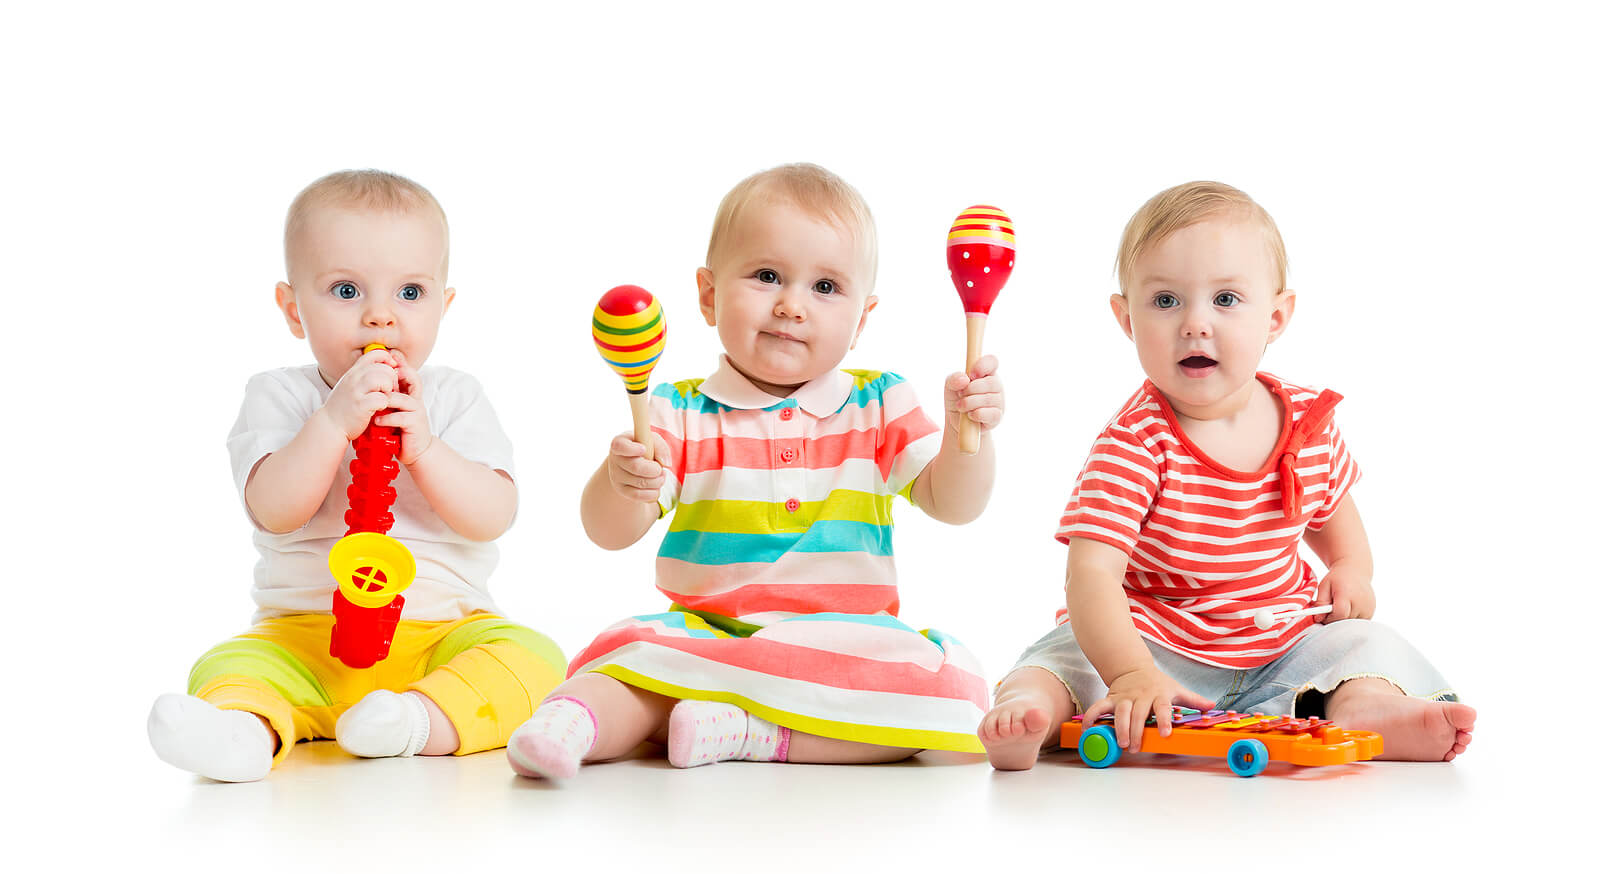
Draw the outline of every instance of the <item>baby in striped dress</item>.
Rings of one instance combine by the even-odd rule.
[[[974,657],[952,637],[901,623],[892,548],[892,504],[902,496],[936,519],[957,524],[973,520],[986,505],[994,475],[994,447],[986,435],[974,456],[958,452],[961,421],[975,420],[986,434],[1002,418],[1003,394],[992,356],[945,380],[941,428],[921,410],[909,383],[893,373],[838,369],[875,308],[876,239],[872,215],[856,190],[823,168],[801,164],[756,173],[728,192],[715,219],[706,264],[697,274],[701,312],[726,350],[710,378],[660,385],[651,398],[653,448],[620,434],[584,491],[581,508],[586,533],[599,546],[616,550],[635,543],[660,517],[672,516],[656,562],[656,588],[671,601],[668,612],[630,617],[608,628],[572,660],[568,678],[512,736],[507,755],[515,773],[534,778],[572,777],[583,762],[613,759],[648,739],[666,746],[671,765],[689,767],[724,760],[854,763],[895,761],[929,748],[982,752],[974,731],[988,703],[988,686]]]
[[[1339,394],[1305,388],[1256,370],[1267,345],[1283,334],[1294,311],[1282,240],[1271,217],[1243,192],[1219,183],[1195,181],[1152,197],[1127,223],[1117,260],[1121,291],[1109,301],[1123,331],[1133,340],[1147,380],[1110,422],[1091,449],[1056,536],[1069,545],[1065,604],[1054,629],[1030,647],[1000,685],[978,732],[995,769],[1029,769],[1063,721],[1082,711],[1086,723],[1111,712],[1119,745],[1137,752],[1145,721],[1153,714],[1163,736],[1171,729],[1172,705],[1325,716],[1343,727],[1381,732],[1387,759],[1449,762],[1469,744],[1475,716],[1427,660],[1391,629],[1370,621],[1375,609],[1370,546],[1349,490],[1360,475],[1331,416]],[[1302,539],[1327,567],[1321,579],[1299,553]]]

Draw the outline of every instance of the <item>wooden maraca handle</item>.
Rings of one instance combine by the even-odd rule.
[[[986,316],[967,316],[966,321],[967,344],[966,349],[966,371],[969,375],[982,355],[983,334],[987,321]],[[982,429],[979,423],[970,418],[969,413],[963,412],[960,419],[959,448],[962,453],[968,455],[976,454],[981,446]]]
[[[634,439],[643,444],[645,448],[643,457],[648,460],[655,460],[655,452],[649,414],[649,395],[641,393],[629,393],[628,397],[633,419]]]

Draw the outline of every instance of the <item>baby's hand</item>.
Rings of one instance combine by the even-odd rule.
[[[1139,752],[1146,720],[1152,713],[1156,716],[1159,734],[1163,737],[1170,736],[1173,704],[1209,710],[1215,703],[1203,698],[1183,687],[1153,665],[1133,670],[1118,677],[1111,683],[1106,697],[1089,707],[1084,713],[1082,722],[1085,727],[1092,725],[1094,720],[1107,713],[1114,713],[1114,727],[1119,745],[1131,752]]]
[[[997,360],[993,355],[984,355],[976,362],[969,373],[953,373],[946,378],[944,397],[947,419],[954,418],[958,421],[964,416],[979,424],[982,430],[987,431],[995,427],[1003,416],[1004,408],[1004,390],[996,373],[998,365]]]
[[[432,446],[434,438],[422,400],[422,386],[418,372],[409,365],[399,350],[390,350],[396,364],[397,390],[388,393],[385,406],[391,411],[372,419],[380,426],[401,428],[400,443],[397,459],[403,464],[411,465]]]
[[[399,381],[394,360],[389,351],[375,349],[362,355],[339,380],[322,409],[347,440],[353,440],[365,430],[375,413],[390,405],[390,394],[399,390]]]
[[[1316,617],[1316,621],[1326,623],[1352,618],[1369,619],[1374,615],[1376,599],[1370,576],[1346,572],[1336,566],[1328,571],[1320,581],[1315,606],[1332,604],[1333,608],[1331,612]]]
[[[665,468],[656,461],[645,458],[645,445],[633,439],[632,432],[617,435],[612,441],[606,465],[608,477],[615,491],[624,498],[642,503],[653,503],[658,500],[661,488],[665,481]],[[654,448],[656,457],[660,457],[667,448],[657,441]]]

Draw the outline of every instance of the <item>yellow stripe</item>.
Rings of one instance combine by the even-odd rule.
[[[626,365],[652,358],[660,353],[664,347],[664,333],[656,341],[641,349],[632,351],[622,351],[600,348],[598,352],[609,362],[620,363]],[[615,343],[611,337],[600,337],[601,340],[618,345],[629,345],[625,343]]]
[[[880,495],[845,489],[834,489],[824,501],[801,502],[799,510],[793,513],[783,510],[782,529],[773,526],[774,508],[782,504],[756,501],[707,500],[678,504],[670,527],[671,531],[692,530],[716,533],[735,533],[758,534],[788,533],[809,526],[818,521],[849,521],[880,525],[892,525],[892,506],[895,495]]]
[[[620,665],[608,664],[593,670],[626,684],[677,699],[715,701],[734,705],[780,726],[816,736],[893,747],[946,750],[982,754],[984,749],[975,734],[862,725],[807,716],[777,709],[730,692],[694,689],[663,682],[640,674]]]
[[[976,237],[980,238],[1003,239],[1011,244],[1015,242],[1014,234],[1008,230],[982,229],[965,229],[957,231],[951,231],[948,237],[949,240],[963,239]]]
[[[615,329],[627,329],[641,327],[659,316],[661,312],[659,303],[653,302],[650,306],[639,312],[621,315],[616,315],[597,309],[594,314],[594,320],[605,326]]]

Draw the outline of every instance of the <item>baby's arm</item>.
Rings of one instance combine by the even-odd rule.
[[[1328,570],[1319,583],[1316,605],[1333,604],[1333,611],[1317,618],[1321,622],[1330,622],[1350,618],[1367,619],[1375,615],[1376,597],[1372,586],[1373,564],[1369,541],[1353,499],[1347,494],[1333,514],[1317,531],[1307,530],[1304,539]]]
[[[995,473],[995,451],[988,433],[999,422],[1004,410],[1004,392],[996,372],[997,360],[992,356],[983,356],[974,366],[972,373],[956,373],[948,377],[944,388],[945,414],[941,449],[917,477],[912,490],[912,499],[929,516],[950,524],[964,524],[977,518],[983,511],[991,494]],[[961,423],[969,417],[980,425],[984,438],[977,453],[965,456],[959,449]]]
[[[644,446],[627,433],[614,437],[608,455],[587,483],[581,499],[580,512],[585,532],[596,545],[609,550],[622,549],[638,541],[660,515],[658,500],[666,475],[665,468],[658,462],[644,458]],[[654,438],[655,458],[667,458],[668,448],[660,438]]]
[[[260,460],[250,474],[244,490],[245,502],[254,518],[266,531],[279,534],[294,531],[306,523],[324,502],[351,440],[364,430],[374,413],[388,405],[390,393],[398,387],[398,378],[386,352],[376,349],[360,358],[335,386],[327,401],[306,420],[293,440]]]
[[[436,438],[423,453],[406,466],[420,492],[440,518],[464,538],[484,543],[496,539],[509,528],[517,506],[517,489],[508,474],[463,457],[443,441]]]
[[[1162,737],[1170,734],[1172,704],[1210,709],[1213,703],[1182,687],[1158,669],[1149,650],[1133,624],[1123,584],[1128,556],[1115,546],[1077,536],[1069,544],[1066,596],[1072,629],[1079,645],[1108,687],[1107,697],[1085,709],[1083,720],[1086,726],[1105,713],[1113,713],[1119,745],[1137,753],[1145,721],[1154,712]]]
[[[397,387],[387,395],[387,411],[371,419],[376,425],[401,429],[398,460],[405,464],[419,490],[432,509],[451,529],[470,541],[485,542],[495,540],[509,528],[517,507],[517,488],[508,474],[464,457],[433,433],[422,399],[422,378],[399,351],[389,352],[396,367]]]

